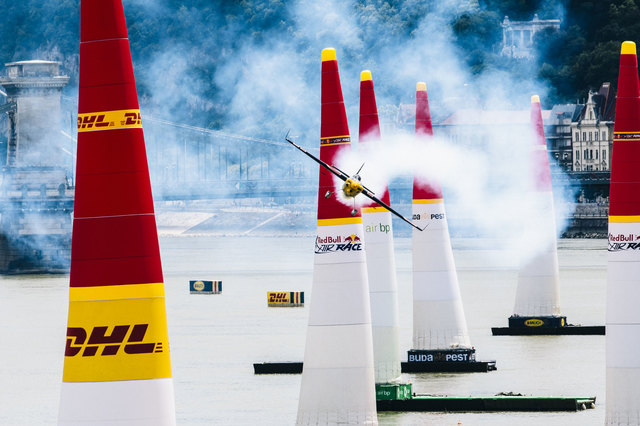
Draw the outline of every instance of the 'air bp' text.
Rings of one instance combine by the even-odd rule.
[[[378,232],[386,234],[390,232],[391,228],[391,226],[387,224],[380,223],[376,225],[366,225],[365,228],[365,232],[370,233],[376,233]]]

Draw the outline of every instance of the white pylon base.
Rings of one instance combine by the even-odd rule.
[[[101,425],[114,424],[126,426],[176,425],[173,382],[171,378],[158,379],[119,381],[91,382],[63,382],[61,389],[61,400],[58,421],[58,425],[80,425],[84,424]]]

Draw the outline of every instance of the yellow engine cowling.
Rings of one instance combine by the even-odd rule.
[[[360,182],[352,178],[347,178],[343,186],[343,192],[347,197],[352,198],[356,196],[362,192],[364,188]]]

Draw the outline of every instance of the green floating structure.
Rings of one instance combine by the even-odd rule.
[[[412,385],[409,383],[405,384],[401,383],[399,384],[376,384],[376,400],[378,401],[383,400],[387,401],[396,400],[406,400],[412,398]]]
[[[439,396],[412,393],[412,384],[376,384],[377,411],[421,411],[425,412],[448,411],[468,412],[475,411],[481,412],[498,411],[538,411],[542,412],[561,411],[576,411],[595,408],[596,397],[575,397],[527,396],[509,393],[492,396],[475,397],[471,396],[463,397]],[[301,374],[303,366],[302,362],[283,362],[281,363],[254,363],[254,374]]]

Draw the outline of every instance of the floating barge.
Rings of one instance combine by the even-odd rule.
[[[486,372],[496,370],[496,361],[480,361],[463,363],[459,362],[444,362],[418,363],[401,362],[401,369],[402,373],[420,373],[427,372],[431,373],[442,372]],[[302,374],[303,362],[264,362],[262,363],[254,363],[254,374]]]
[[[377,411],[448,411],[452,412],[485,411],[538,411],[542,412],[561,411],[576,411],[595,408],[596,397],[560,397],[509,395],[501,395],[478,397],[469,396],[465,397],[437,396],[407,393],[402,389],[392,389],[384,395],[380,386],[376,385]],[[254,374],[302,374],[303,362],[282,362],[280,363],[254,363]],[[405,368],[407,363],[402,363],[402,371],[406,373]],[[475,364],[490,364],[488,363],[476,362]]]
[[[450,362],[445,361],[441,362],[420,363],[410,362],[402,362],[401,365],[403,373],[418,373],[429,372],[433,373],[446,372],[487,372],[496,370],[496,361],[486,361],[460,362]]]
[[[521,316],[511,316],[509,319],[509,327],[492,327],[492,334],[495,336],[503,336],[507,335],[511,336],[528,335],[605,335],[605,326],[587,326],[567,324],[564,316],[535,317]]]
[[[481,397],[462,397],[415,395],[411,399],[377,400],[377,411],[400,411],[404,412],[413,411],[445,411],[449,412],[490,411],[576,411],[594,408],[596,397],[543,397],[512,395],[501,395]]]
[[[301,374],[303,369],[303,362],[280,362],[272,363],[264,362],[262,363],[254,363],[254,374]]]
[[[420,350],[409,350],[407,356],[408,362],[402,362],[402,373],[408,373],[437,372],[486,372],[496,370],[496,361],[476,361],[474,348],[454,348],[450,349]]]

